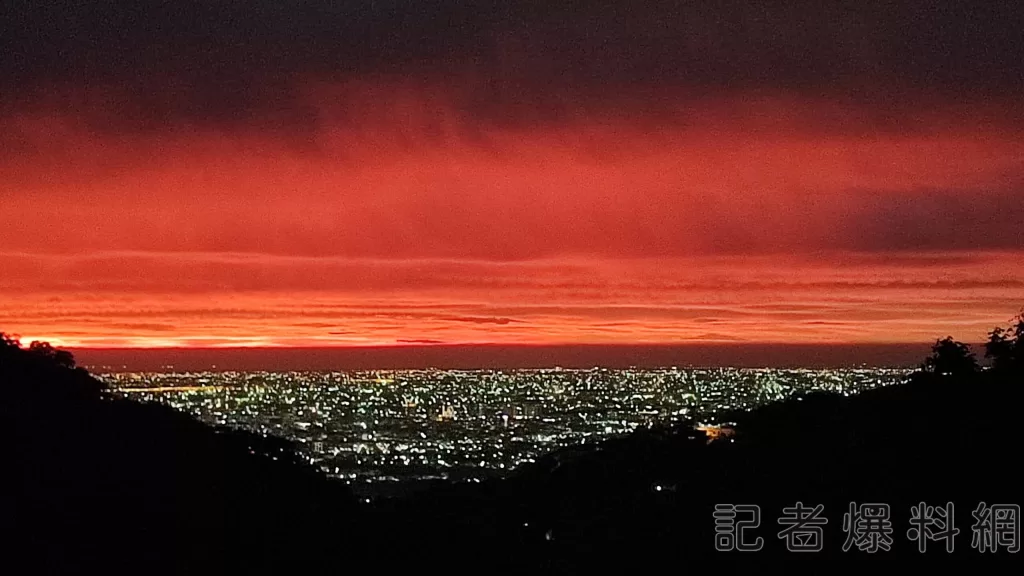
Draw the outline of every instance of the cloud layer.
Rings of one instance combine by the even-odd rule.
[[[0,22],[0,275],[0,329],[77,345],[281,345],[429,343],[878,342],[921,342],[950,332],[973,341],[1024,303],[1024,63],[1021,10],[1010,3],[817,3],[797,9],[789,3],[723,2],[713,9],[676,2],[589,3],[569,9],[550,2],[290,2],[137,2],[130,6],[90,3],[57,9],[39,3],[11,8]]]
[[[565,118],[583,110],[655,107],[663,94],[768,91],[841,94],[881,102],[912,93],[939,93],[960,101],[969,95],[987,98],[1019,92],[1024,82],[1024,13],[1015,2],[907,2],[826,0],[812,3],[725,1],[709,5],[671,0],[601,1],[566,3],[529,0],[365,0],[345,2],[310,0],[248,1],[142,0],[128,4],[91,2],[52,6],[42,3],[14,3],[0,20],[0,76],[13,101],[33,101],[59,87],[117,86],[125,98],[115,119],[120,126],[149,127],[178,122],[229,124],[259,122],[268,126],[293,126],[309,119],[308,110],[300,106],[303,78],[333,82],[382,77],[458,85],[460,108],[490,119],[532,121]]]

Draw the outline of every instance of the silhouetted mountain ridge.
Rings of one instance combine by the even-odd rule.
[[[918,373],[909,383],[854,395],[810,394],[733,416],[736,437],[710,442],[689,423],[638,430],[629,436],[550,454],[502,480],[445,485],[368,505],[357,502],[345,485],[329,480],[308,465],[290,442],[211,427],[164,406],[139,404],[110,397],[96,380],[50,350],[33,351],[6,344],[0,350],[5,448],[15,479],[12,547],[40,571],[84,570],[165,572],[338,570],[371,563],[381,569],[442,567],[457,571],[528,569],[535,572],[657,568],[677,569],[786,561],[787,565],[827,562],[831,570],[890,562],[895,556],[929,564],[1007,560],[1007,553],[982,555],[971,548],[972,512],[980,502],[1020,504],[1020,487],[1013,474],[1022,439],[1018,423],[1021,379],[1019,373],[986,371],[952,375]],[[892,550],[876,553],[844,552],[843,516],[850,502],[890,505]],[[715,551],[714,512],[715,504],[759,504],[763,549],[755,553]],[[933,541],[923,556],[907,537],[910,508],[922,501],[938,506],[954,501],[959,533],[953,555]],[[824,552],[810,554],[789,553],[778,535],[780,513],[797,502],[825,505]]]
[[[354,522],[355,500],[343,484],[331,481],[306,464],[290,442],[231,429],[211,427],[163,405],[137,403],[107,395],[103,384],[81,369],[52,362],[52,358],[6,343],[0,349],[0,380],[3,384],[2,415],[5,431],[2,436],[14,482],[12,540],[6,543],[26,559],[30,573],[88,569],[160,572],[239,570],[282,559],[282,550],[298,548],[308,536],[299,528],[315,517],[323,530],[344,534]],[[281,548],[269,549],[262,544],[272,542]]]

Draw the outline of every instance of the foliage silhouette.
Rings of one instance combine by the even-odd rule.
[[[985,355],[992,363],[993,369],[1002,373],[1013,374],[1020,378],[1024,378],[1024,311],[1012,320],[1008,327],[998,327],[989,333],[989,339],[985,346]]]
[[[936,341],[932,348],[932,353],[925,361],[923,367],[925,371],[941,375],[967,376],[978,372],[979,366],[975,355],[966,344],[956,341],[951,336]]]

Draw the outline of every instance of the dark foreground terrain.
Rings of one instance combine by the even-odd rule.
[[[407,569],[428,572],[566,572],[691,573],[772,566],[859,570],[867,565],[904,568],[952,566],[1019,569],[1019,556],[1004,549],[983,554],[971,546],[978,504],[1021,504],[1020,373],[991,371],[959,377],[920,373],[912,382],[851,397],[812,395],[736,416],[736,438],[711,442],[687,425],[640,431],[591,449],[552,454],[504,481],[439,487],[404,499],[367,504],[354,498],[345,485],[328,479],[307,465],[288,442],[204,425],[165,406],[138,404],[108,397],[100,384],[64,354],[49,348],[25,349],[6,339],[0,347],[0,414],[4,469],[11,482],[5,492],[2,573],[206,573],[210,572],[345,573]],[[844,552],[843,518],[851,502],[889,504],[891,550]],[[760,526],[747,531],[745,541],[764,538],[761,551],[716,551],[715,504],[760,505]],[[779,535],[781,510],[801,502],[808,507],[823,504],[823,552],[789,552]],[[953,501],[957,534],[952,554],[941,540],[928,542],[924,555],[907,535],[912,507],[922,501],[941,508]]]

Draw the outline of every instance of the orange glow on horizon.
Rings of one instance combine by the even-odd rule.
[[[173,347],[356,346],[487,343],[504,344],[649,344],[694,342],[851,343],[916,343],[947,333],[977,342],[994,324],[1002,323],[1024,295],[1023,263],[1016,253],[974,254],[955,270],[943,269],[940,279],[928,261],[915,264],[913,259],[854,262],[846,253],[839,260],[766,257],[610,262],[531,262],[466,265],[461,275],[434,278],[426,266],[424,278],[401,269],[416,264],[396,263],[384,270],[405,282],[363,290],[357,285],[334,291],[287,290],[155,293],[141,286],[112,294],[63,292],[16,294],[0,307],[3,325],[25,326],[25,331],[74,347]],[[348,273],[315,260],[302,260],[291,268],[279,268],[289,276],[329,278]],[[177,272],[158,260],[145,264],[122,257],[120,262],[146,276],[171,279]],[[257,259],[253,264],[229,266],[223,276],[254,274],[265,267]],[[202,268],[201,259],[185,263]]]

